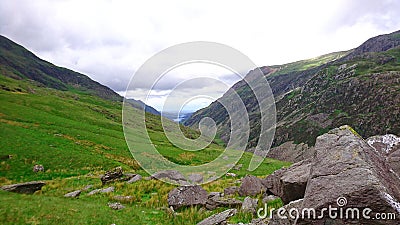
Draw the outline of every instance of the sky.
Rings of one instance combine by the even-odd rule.
[[[195,41],[208,41],[221,43],[233,47],[249,57],[258,66],[282,64],[315,57],[327,53],[355,48],[371,37],[400,30],[400,0],[283,0],[275,1],[263,0],[245,1],[176,1],[128,1],[98,0],[94,1],[66,0],[24,0],[0,0],[0,34],[5,36],[22,45],[40,57],[56,65],[66,67],[82,73],[123,95],[131,78],[144,62],[158,52],[176,44]],[[146,103],[159,110],[172,111],[183,107],[175,105],[163,109],[163,104],[178,83],[198,77],[209,77],[191,85],[191,90],[175,90],[174,98],[187,98],[186,110],[192,111],[205,106],[222,95],[228,88],[240,79],[230,71],[210,65],[189,65],[170,71],[152,92]],[[147,92],[139,89],[129,91],[137,99],[146,100]]]

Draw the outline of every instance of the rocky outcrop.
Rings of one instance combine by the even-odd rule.
[[[288,168],[284,168],[276,171],[272,174],[263,179],[262,182],[269,191],[275,195],[280,197],[284,203],[288,203],[295,200],[303,198],[309,177],[312,159],[308,159],[294,164]]]
[[[108,205],[111,209],[116,210],[120,210],[125,208],[126,207],[119,203],[108,203]]]
[[[12,192],[26,194],[32,194],[37,191],[41,189],[46,183],[42,181],[33,181],[31,182],[21,183],[9,185],[2,186],[1,188],[2,190]]]
[[[365,208],[371,209],[369,216],[373,217],[378,213],[393,213],[400,216],[400,180],[387,164],[382,154],[371,147],[351,128],[347,126],[342,126],[331,131],[317,138],[315,147],[316,153],[312,163],[312,167],[302,205],[302,208],[312,208],[316,210],[317,215],[321,215],[323,209],[331,207],[337,207],[345,210],[355,208],[362,210]],[[374,220],[361,217],[358,219],[346,218],[337,218],[333,220],[326,213],[322,219],[309,220],[307,219],[299,219],[296,224],[343,224],[348,223],[369,224],[398,224],[399,220]]]
[[[267,155],[267,157],[277,159],[283,161],[294,162],[298,162],[312,157],[314,153],[313,148],[311,148],[306,144],[302,143],[298,144],[294,144],[293,141],[288,141],[290,142],[286,142],[279,146],[270,149]]]
[[[233,216],[237,213],[237,210],[235,209],[229,209],[222,212],[211,216],[198,223],[197,225],[223,225],[227,224],[226,221],[229,218]]]
[[[257,210],[258,204],[258,199],[254,199],[250,197],[246,197],[243,202],[241,209],[241,210],[245,212],[249,212],[254,214]]]
[[[400,137],[397,136],[392,134],[387,134],[385,135],[380,135],[371,137],[366,140],[369,145],[386,156],[386,160],[393,170],[399,175],[400,175]]]
[[[265,189],[260,179],[252,175],[247,175],[243,178],[242,179],[242,183],[240,187],[239,188],[238,192],[240,196],[254,196],[260,193]]]
[[[110,171],[108,171],[103,175],[100,178],[102,182],[103,185],[108,183],[120,180],[123,176],[123,171],[121,167],[118,167]]]
[[[208,193],[200,186],[182,186],[176,188],[169,192],[168,197],[168,204],[174,208],[172,209],[177,209],[184,206],[205,205],[207,201],[208,197]]]
[[[237,193],[239,188],[240,187],[234,186],[230,186],[232,187],[228,187],[224,189],[224,194],[225,196],[229,195],[233,195]]]
[[[138,174],[136,174],[131,177],[133,178],[131,178],[126,182],[130,184],[138,181],[142,179],[142,176]]]

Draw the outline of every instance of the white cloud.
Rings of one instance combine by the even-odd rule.
[[[63,66],[87,74],[92,78],[120,92],[124,91],[132,75],[145,61],[158,51],[179,43],[193,41],[208,41],[219,42],[233,47],[247,55],[259,66],[281,64],[312,57],[331,52],[354,48],[370,37],[400,29],[400,2],[395,0],[357,0],[353,1],[341,0],[324,1],[312,0],[299,1],[293,0],[271,1],[195,1],[90,1],[12,0],[0,2],[0,33],[23,45],[41,57],[57,65]],[[169,88],[186,77],[176,73],[161,89]],[[229,77],[229,73],[214,75],[219,79],[223,78],[231,83],[235,82],[239,78]],[[190,98],[188,94],[181,93]]]

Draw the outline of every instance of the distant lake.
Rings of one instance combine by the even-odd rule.
[[[162,112],[162,116],[163,116],[172,120],[179,123],[188,118],[194,113],[192,112],[180,112],[182,113],[174,112]],[[178,115],[179,113],[179,117]]]

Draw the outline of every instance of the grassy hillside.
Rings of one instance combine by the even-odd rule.
[[[68,192],[83,188],[87,185],[94,185],[93,189],[102,187],[99,175],[119,165],[127,172],[137,173],[148,176],[138,165],[130,153],[125,141],[121,124],[121,103],[102,99],[78,90],[62,91],[44,87],[40,83],[27,79],[18,80],[0,75],[0,156],[11,155],[11,159],[0,158],[0,185],[37,180],[47,180],[47,185],[33,195],[23,195],[0,191],[0,224],[168,224],[193,224],[222,209],[210,212],[195,208],[183,209],[175,216],[167,212],[167,194],[175,186],[154,180],[143,180],[133,184],[122,183],[110,184],[116,187],[115,193],[89,196],[84,191],[79,199],[67,199],[62,196]],[[217,157],[224,148],[214,143],[204,150],[188,154],[172,145],[166,138],[162,130],[159,116],[147,114],[146,119],[151,139],[164,156],[177,163],[187,165],[201,164]],[[260,176],[264,176],[283,166],[288,166],[289,163],[266,159],[262,165],[251,173]],[[115,195],[130,195],[134,197],[130,202],[125,203],[126,209],[119,211],[111,210],[107,205]],[[222,191],[225,187],[236,185],[234,178],[224,177],[203,187],[209,191]],[[252,156],[246,152],[240,163],[245,164],[240,171],[233,171],[241,177],[248,173],[245,169]],[[46,170],[41,173],[34,173],[31,168],[36,164],[42,164]],[[238,214],[231,221],[251,219],[250,215]],[[183,127],[186,136],[196,137],[197,132]],[[144,137],[138,130],[135,137],[139,140]],[[132,108],[133,112],[140,113],[137,109]]]

